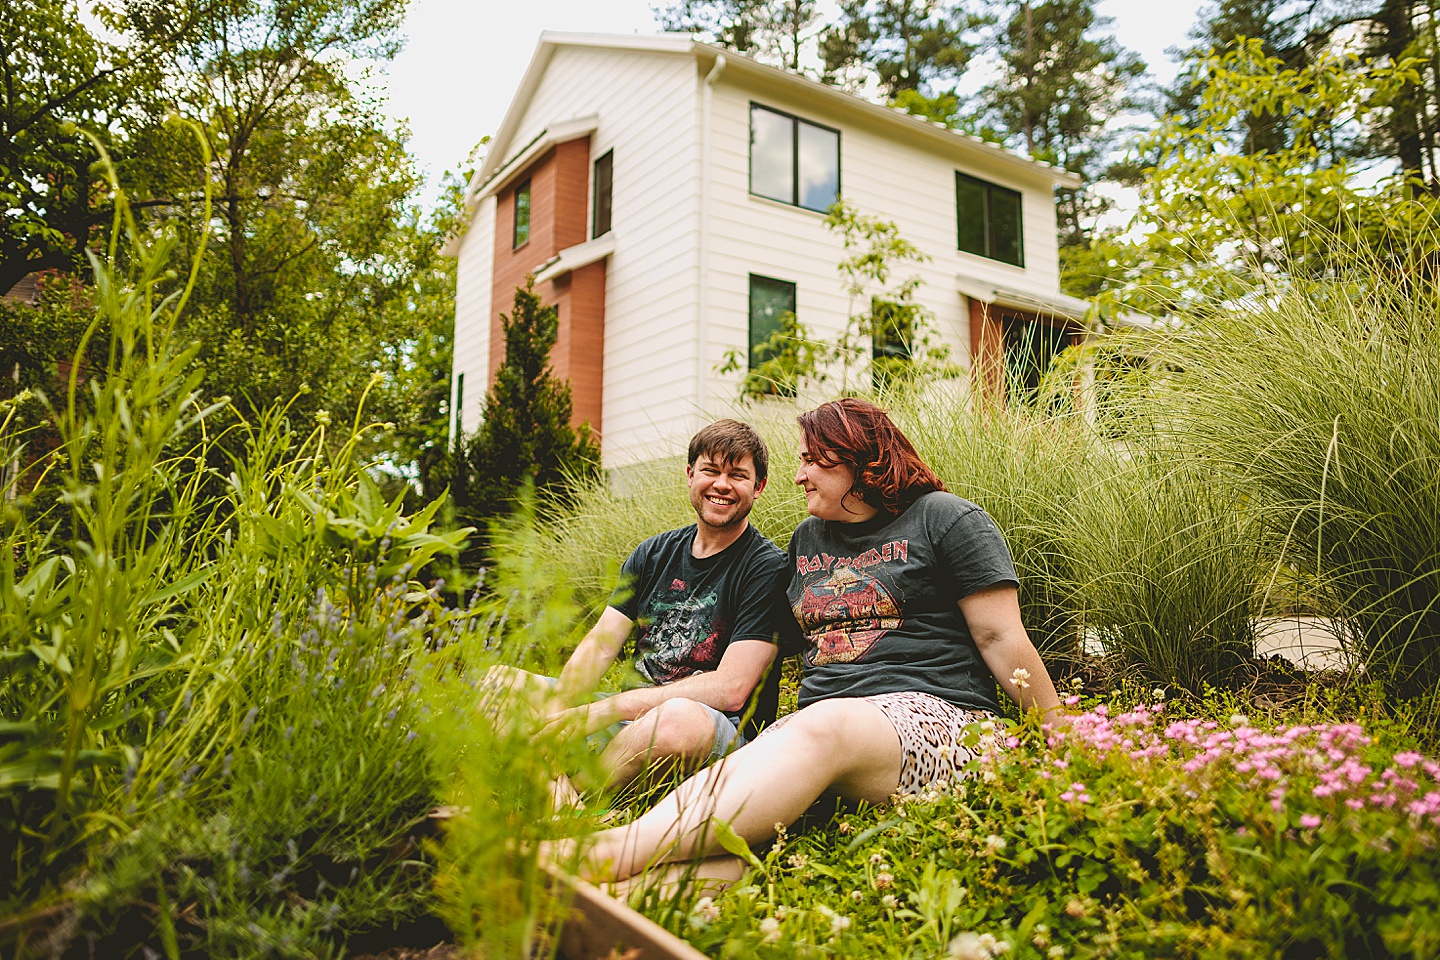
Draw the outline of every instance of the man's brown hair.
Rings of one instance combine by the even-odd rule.
[[[703,428],[694,435],[689,445],[687,462],[692,468],[700,456],[704,455],[716,463],[732,465],[738,464],[747,455],[751,457],[755,467],[757,483],[765,481],[768,474],[768,450],[764,441],[752,426],[733,419],[721,419]]]

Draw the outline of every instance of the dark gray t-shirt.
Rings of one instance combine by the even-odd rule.
[[[715,671],[730,642],[757,639],[772,642],[791,639],[797,633],[785,594],[788,578],[785,554],[752,526],[722,552],[699,560],[691,555],[696,525],[653,536],[640,544],[622,566],[622,582],[609,604],[637,624],[634,665],[639,673],[653,684],[666,684],[705,671]],[[769,723],[775,716],[779,670],[777,665],[762,689],[751,725]]]
[[[979,506],[948,493],[932,491],[896,517],[883,513],[868,521],[854,524],[808,518],[799,525],[789,545],[790,578],[788,598],[805,638],[805,670],[798,701],[800,707],[816,700],[909,691],[929,693],[963,708],[998,711],[992,674],[982,661],[957,601],[984,588],[1017,581],[1010,554],[996,525]]]

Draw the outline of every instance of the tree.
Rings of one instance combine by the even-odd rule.
[[[1111,21],[1095,14],[1095,0],[1022,0],[1014,5],[997,30],[996,47],[1000,60],[1000,76],[981,90],[982,116],[1004,132],[1006,144],[1083,177],[1087,185],[1104,175],[1109,148],[1114,140],[1114,119],[1131,104],[1127,93],[1130,82],[1145,71],[1143,60],[1120,46],[1112,36],[1098,35]],[[1087,224],[1104,208],[1084,187],[1057,189],[1057,222],[1061,248],[1083,246],[1088,240]]]
[[[94,8],[108,29],[120,38],[113,44],[98,39],[81,22],[74,0],[28,0],[7,6],[0,24],[0,207],[4,212],[0,235],[0,294],[33,270],[54,269],[69,271],[84,267],[84,251],[95,228],[109,221],[112,209],[99,177],[91,172],[100,155],[90,136],[118,159],[143,149],[146,133],[158,126],[153,119],[166,113],[160,106],[161,64],[165,51],[194,28],[202,3],[163,8],[154,4],[148,17],[139,1]],[[134,186],[122,164],[122,185]],[[144,196],[134,196],[133,204],[144,205]]]
[[[1194,44],[1184,52],[1183,65],[1173,85],[1166,93],[1166,111],[1179,116],[1192,125],[1199,121],[1199,104],[1203,91],[1202,65],[1212,52],[1223,52],[1242,40],[1259,41],[1261,52],[1291,69],[1301,68],[1310,61],[1311,47],[1319,45],[1322,32],[1313,16],[1314,2],[1297,3],[1293,0],[1221,0],[1202,12],[1189,35]],[[1232,142],[1234,148],[1246,154],[1285,149],[1291,137],[1282,115],[1263,111],[1242,114],[1238,119]]]
[[[884,95],[892,101],[906,90],[931,95],[953,91],[953,86],[968,65],[976,49],[968,34],[985,21],[969,12],[963,4],[936,0],[841,0],[839,19],[819,39],[825,82],[854,86],[858,75],[874,74]]]
[[[804,54],[814,38],[821,19],[817,0],[677,0],[655,10],[657,21],[665,31],[697,34],[709,41],[747,55],[767,60],[796,73],[804,72]]]
[[[485,520],[510,513],[519,490],[530,479],[541,496],[559,497],[570,480],[598,474],[600,454],[587,426],[571,427],[572,402],[569,384],[555,378],[548,358],[558,336],[558,309],[544,304],[534,291],[533,280],[515,291],[512,313],[500,315],[506,353],[484,402],[481,426],[473,437],[461,444],[462,456],[452,483],[460,517],[483,528]]]
[[[1264,54],[1261,41],[1253,40],[1203,60],[1196,124],[1172,115],[1140,143],[1141,154],[1157,158],[1147,172],[1131,240],[1109,239],[1098,245],[1093,260],[1109,265],[1104,302],[1157,315],[1185,306],[1239,304],[1256,291],[1256,270],[1281,283],[1286,276],[1324,276],[1361,255],[1379,262],[1412,262],[1417,254],[1434,262],[1436,205],[1426,197],[1412,198],[1401,175],[1369,185],[1361,177],[1345,138],[1358,135],[1380,118],[1400,88],[1414,82],[1413,69],[1323,53],[1299,69]],[[1289,139],[1285,148],[1250,154],[1234,151],[1231,138],[1244,117],[1278,115]]]

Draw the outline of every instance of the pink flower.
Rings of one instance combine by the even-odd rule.
[[[1311,814],[1305,814],[1300,817],[1300,825],[1306,829],[1314,829],[1320,826],[1322,822],[1321,817]]]
[[[1403,752],[1395,755],[1394,762],[1403,768],[1411,768],[1422,762],[1424,758],[1420,753],[1413,752]]]

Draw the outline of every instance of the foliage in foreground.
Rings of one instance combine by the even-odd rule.
[[[1377,739],[1352,722],[1253,724],[1242,715],[1214,719],[1219,700],[1200,716],[1184,717],[1158,698],[1126,709],[1099,704],[1071,719],[1068,730],[1042,730],[1031,721],[1005,734],[1007,747],[980,763],[976,777],[951,792],[942,789],[881,809],[839,815],[821,831],[780,840],[739,886],[714,899],[649,905],[649,911],[716,957],[800,957],[982,958],[1315,956],[1430,957],[1440,950],[1440,767],[1387,732]]]
[[[219,459],[211,418],[226,401],[202,402],[192,346],[175,336],[185,296],[160,297],[174,247],[165,239],[146,249],[123,218],[134,251],[130,273],[96,262],[96,313],[85,337],[109,330],[95,366],[72,365],[68,395],[51,405],[58,447],[29,450],[13,498],[1,497],[4,551],[0,556],[0,887],[0,947],[18,957],[86,948],[98,955],[324,957],[342,954],[353,936],[416,920],[436,909],[429,813],[459,764],[492,754],[532,755],[475,721],[475,676],[518,636],[532,660],[568,634],[508,593],[458,610],[441,602],[443,583],[416,583],[420,571],[461,549],[468,530],[436,531],[437,501],[413,517],[382,495],[357,453],[363,429],[298,428],[281,408],[231,427],[236,455],[222,477],[207,466]],[[479,823],[539,822],[538,812],[505,794],[471,800]],[[531,916],[552,916],[535,886],[533,860],[521,879]],[[35,435],[13,429],[13,417],[3,424],[4,458]],[[528,765],[532,785],[545,783],[538,760]],[[477,943],[505,942],[482,930]]]

